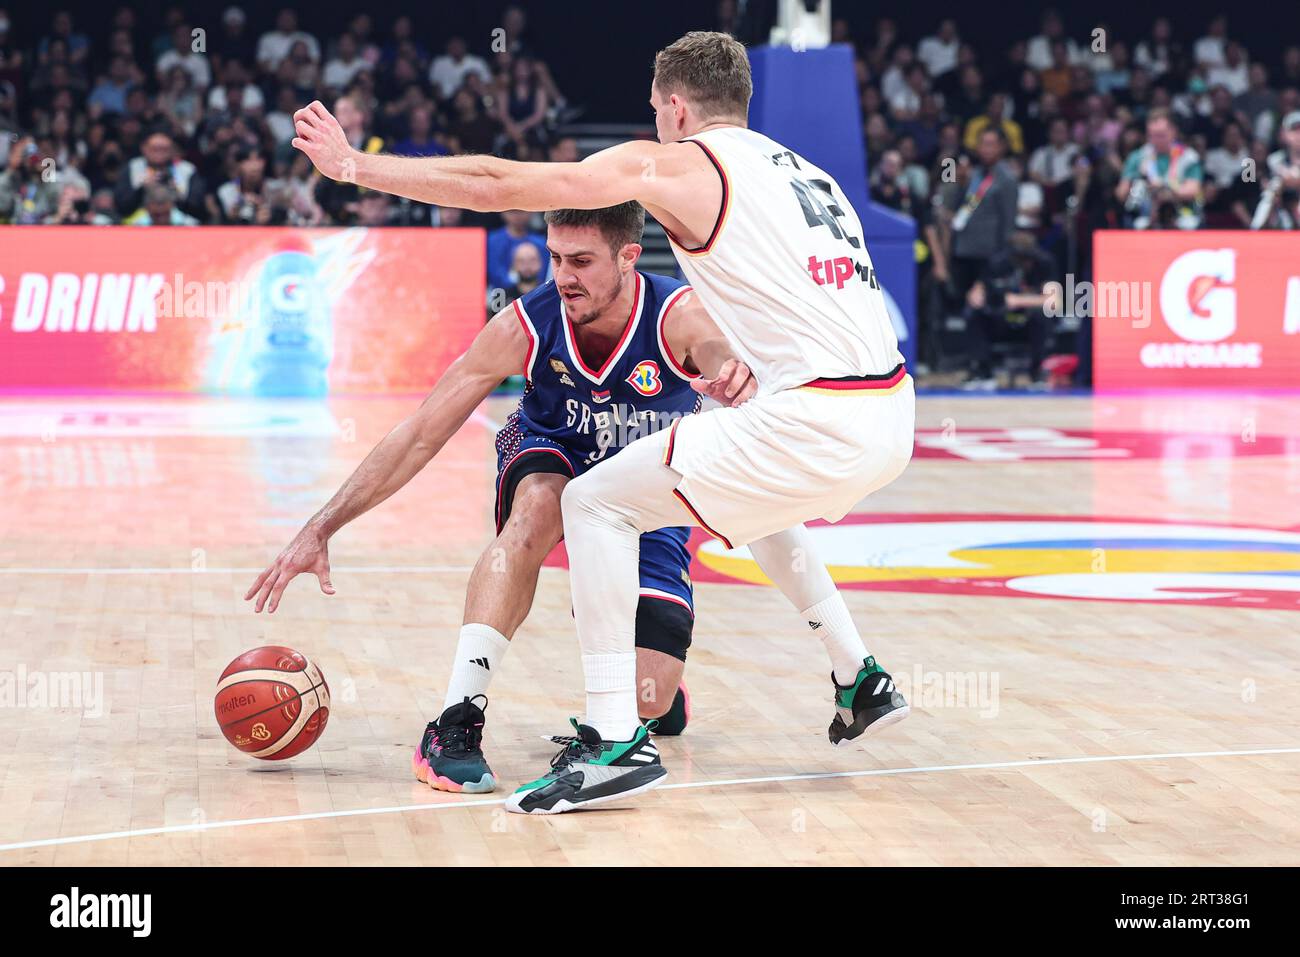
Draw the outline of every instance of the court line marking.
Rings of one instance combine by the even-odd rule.
[[[661,786],[658,790],[717,788],[747,785],[930,773],[949,771],[994,770],[1090,763],[1103,763],[1248,756],[1300,754],[1300,747],[1225,751],[1179,752],[1131,755],[1108,755],[1037,759],[938,766],[874,769],[837,772],[823,772],[675,783]],[[166,826],[0,844],[0,852],[104,841],[121,838],[205,831],[246,826],[384,814],[482,807],[504,805],[506,798],[457,802],[431,803],[333,811]]]

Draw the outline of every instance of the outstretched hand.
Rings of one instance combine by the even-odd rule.
[[[295,137],[290,144],[306,154],[320,173],[336,181],[355,182],[357,151],[353,149],[338,121],[320,101],[316,100],[294,113]]]
[[[330,580],[327,538],[309,527],[301,530],[270,566],[261,573],[243,597],[245,601],[252,600],[256,595],[255,613],[260,613],[265,607],[269,613],[274,613],[278,607],[281,595],[293,578],[302,573],[316,574],[322,592],[327,595],[336,594]]]
[[[711,398],[725,406],[739,406],[756,394],[758,386],[757,382],[748,366],[739,360],[733,358],[725,361],[714,378],[699,377],[691,380],[690,384],[695,391]]]

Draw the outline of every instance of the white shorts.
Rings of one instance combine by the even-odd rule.
[[[864,497],[899,477],[910,460],[914,443],[915,397],[912,379],[902,370],[896,379],[862,383],[826,382],[761,396],[734,408],[719,408],[677,420],[668,434],[663,463],[681,475],[675,494],[701,525],[730,548],[740,546],[812,519],[840,520]]]

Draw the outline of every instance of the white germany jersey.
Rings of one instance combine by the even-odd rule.
[[[806,384],[813,379],[885,375],[898,368],[902,359],[880,287],[864,243],[860,221],[837,183],[828,174],[764,135],[742,127],[720,127],[687,138],[704,149],[723,179],[722,208],[706,246],[688,249],[673,241],[673,250],[686,277],[707,310],[758,379],[760,395]]]

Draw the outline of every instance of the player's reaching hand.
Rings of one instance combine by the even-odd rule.
[[[671,356],[684,357],[686,371],[699,373],[699,377],[691,380],[691,386],[697,392],[712,398],[725,406],[738,406],[757,394],[758,384],[749,367],[737,357],[736,352],[693,291],[688,289],[670,304],[663,320],[663,335]]]
[[[356,178],[356,154],[338,121],[320,101],[316,100],[294,113],[294,124],[296,135],[291,145],[305,153],[322,174],[336,181],[354,182]]]
[[[332,596],[335,592],[330,580],[327,537],[311,524],[301,530],[270,566],[260,574],[244,596],[244,600],[251,600],[256,596],[255,612],[260,613],[265,607],[269,613],[274,613],[278,606],[281,595],[293,578],[302,573],[311,573],[317,576],[322,593]]]
[[[723,363],[716,376],[709,378],[702,377],[691,380],[690,385],[695,391],[711,398],[725,406],[738,406],[754,396],[757,391],[757,382],[748,366],[743,362],[734,358],[729,358]]]

